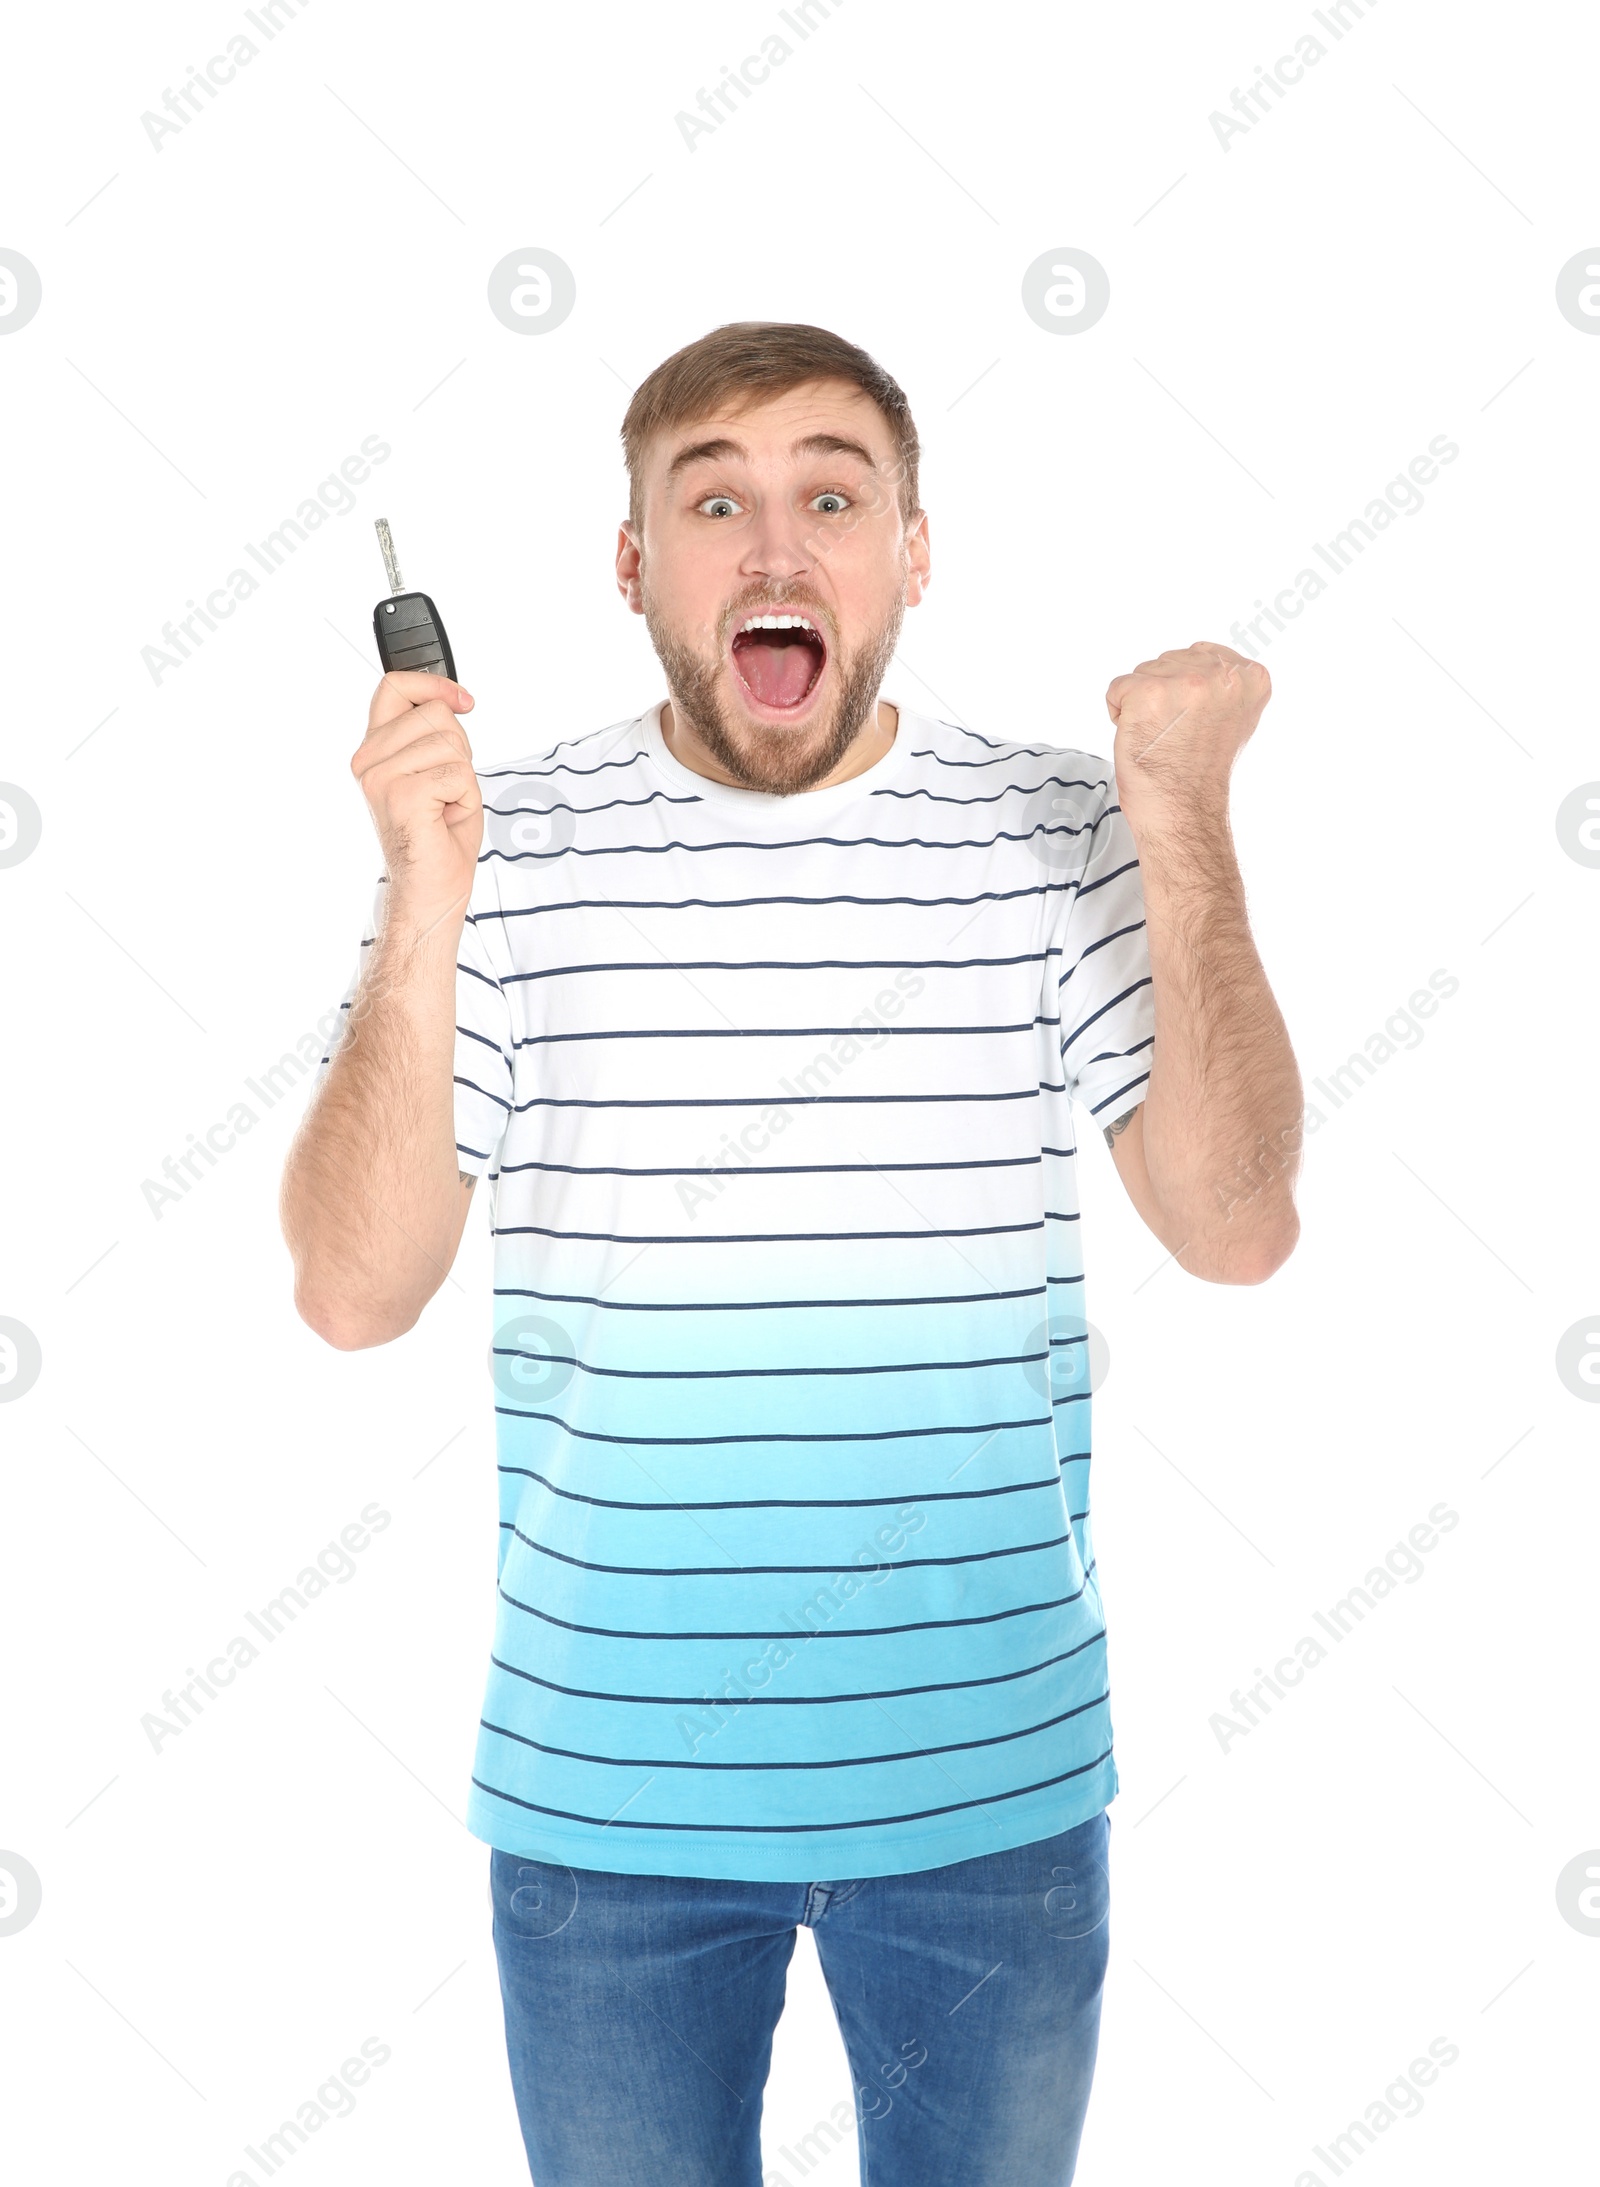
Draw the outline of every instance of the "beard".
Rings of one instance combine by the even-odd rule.
[[[897,599],[884,622],[847,655],[838,641],[835,620],[820,603],[793,588],[752,588],[750,595],[731,604],[719,621],[717,651],[708,657],[662,617],[647,584],[642,587],[642,605],[648,632],[665,674],[674,711],[740,787],[785,797],[811,788],[837,768],[874,714],[878,692],[895,650],[904,614],[904,598]],[[828,671],[837,672],[833,706],[800,729],[787,729],[743,718],[725,700],[718,682],[725,668],[732,681],[731,654],[721,640],[745,615],[764,612],[808,614],[829,633]]]

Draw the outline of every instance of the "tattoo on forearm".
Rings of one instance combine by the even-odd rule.
[[[476,1180],[476,1174],[458,1170],[458,1177],[460,1182],[469,1191],[474,1187]]]
[[[1137,1105],[1103,1129],[1108,1148],[1114,1147],[1115,1138],[1128,1127],[1137,1111]]]

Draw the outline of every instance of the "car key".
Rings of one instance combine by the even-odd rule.
[[[385,671],[414,670],[438,674],[456,680],[456,671],[448,636],[432,599],[423,592],[407,592],[396,558],[389,523],[380,517],[375,523],[393,596],[377,605],[373,616],[376,645]]]

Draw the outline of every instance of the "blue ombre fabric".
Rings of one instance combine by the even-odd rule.
[[[461,1167],[490,1177],[495,1244],[494,1353],[500,1492],[499,1607],[467,1819],[475,1835],[530,1858],[643,1874],[783,1880],[892,1874],[953,1863],[1055,1835],[1100,1811],[1115,1791],[1104,1625],[1089,1519],[1090,1417],[1073,1105],[1103,1126],[1143,1098],[1154,1025],[1138,869],[1108,762],[1074,751],[996,741],[901,709],[891,752],[849,783],[783,798],[733,789],[686,770],[663,745],[658,708],[514,767],[481,767],[486,835],[459,959],[456,1115]]]

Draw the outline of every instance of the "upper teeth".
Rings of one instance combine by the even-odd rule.
[[[815,625],[806,616],[790,614],[766,614],[748,618],[741,626],[741,630],[778,630],[797,628],[815,631]]]

